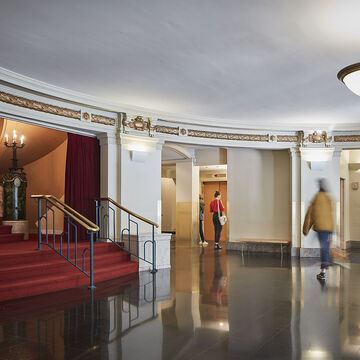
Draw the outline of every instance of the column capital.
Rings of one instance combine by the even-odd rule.
[[[119,144],[119,138],[117,134],[115,133],[102,133],[97,135],[97,139],[99,140],[100,146],[114,144]]]
[[[164,143],[164,140],[158,138],[152,137],[139,136],[126,134],[121,133],[119,136],[120,144],[126,148],[130,149],[133,146],[140,146],[145,147],[150,150],[161,150]]]
[[[300,157],[301,153],[300,154],[300,149],[297,145],[296,147],[293,147],[289,148],[290,155],[293,157]]]

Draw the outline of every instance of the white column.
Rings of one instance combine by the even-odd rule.
[[[156,232],[161,234],[161,151],[163,142],[159,139],[148,137],[135,136],[124,134],[120,134],[120,195],[118,199],[122,206],[139,215],[160,225]],[[135,219],[132,220],[138,221],[140,234],[151,233],[152,229],[151,225]],[[122,227],[127,226],[128,219],[123,212],[122,219]],[[134,233],[135,227],[133,227],[132,233]]]
[[[119,201],[120,189],[120,181],[119,146],[119,140],[116,134],[103,133],[104,134],[97,135],[100,143],[100,197],[108,197],[116,201]],[[109,218],[109,237],[113,239],[115,238],[119,238],[120,230],[120,217],[116,217],[116,230],[117,234],[113,234],[114,225],[112,215]],[[107,225],[103,229],[102,237],[105,237],[107,233]],[[99,220],[103,223],[103,219]]]
[[[290,148],[291,164],[291,237],[292,243],[291,256],[299,256],[300,252],[301,244],[301,204],[300,200],[301,192],[300,194],[301,186],[300,187],[301,179],[301,161],[300,152],[298,148]]]
[[[115,200],[118,198],[119,194],[119,142],[115,134],[110,134],[105,133],[98,135],[98,137],[100,144],[100,197],[109,197]]]

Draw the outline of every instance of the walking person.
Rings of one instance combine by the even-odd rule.
[[[205,241],[203,229],[204,215],[205,203],[202,195],[199,195],[199,227],[200,237],[201,239],[199,243],[201,245],[207,245],[209,244]]]
[[[307,211],[304,222],[303,229],[303,234],[307,235],[312,227],[314,231],[316,231],[319,239],[321,250],[321,270],[317,277],[318,280],[325,280],[326,276],[326,272],[328,268],[330,260],[329,252],[330,244],[330,234],[334,231],[333,210],[333,204],[331,199],[326,190],[326,184],[324,179],[319,179],[319,190],[313,199]]]
[[[221,201],[221,195],[219,191],[216,191],[214,195],[214,199],[211,201],[210,206],[210,210],[213,214],[213,221],[215,233],[215,250],[219,250],[223,248],[219,245],[219,244],[222,228],[223,225],[220,222],[220,217],[222,217],[225,209]]]

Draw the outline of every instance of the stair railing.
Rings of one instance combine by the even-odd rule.
[[[89,289],[95,289],[94,283],[93,260],[93,251],[94,233],[98,234],[99,227],[88,219],[60,200],[52,195],[31,195],[38,203],[38,250],[42,250],[42,244],[46,245],[70,263],[87,276],[90,280]],[[82,266],[78,266],[78,227],[79,225],[86,229],[86,231],[90,236],[90,247],[83,249],[82,258]],[[66,221],[64,227],[66,228],[60,235],[60,248],[56,249],[55,220],[55,212],[53,206],[62,212]],[[52,228],[53,232],[52,236],[53,238],[52,245],[49,241],[49,212],[52,214],[53,220]],[[90,268],[88,273],[85,267],[85,256],[88,249],[90,252]],[[74,240],[75,247],[74,245],[75,256],[73,261],[70,255],[70,240]],[[42,219],[45,219],[45,243],[42,242]],[[63,238],[65,235],[67,239],[67,251],[63,251]],[[43,213],[43,203],[45,208]]]
[[[108,240],[123,250],[140,259],[152,265],[151,273],[157,273],[156,264],[156,252],[155,229],[159,227],[159,225],[129,210],[110,198],[106,197],[95,200],[96,204],[96,224],[100,229],[96,236],[102,240]],[[139,224],[136,219],[151,226],[151,240],[144,241],[143,248],[143,257],[139,251]],[[116,241],[117,231],[116,225],[117,223],[117,215],[121,215],[121,210],[127,214],[127,224],[121,231],[120,242]],[[150,260],[146,255],[146,247],[150,245],[151,247],[152,258]],[[131,241],[134,237],[136,242],[134,247],[132,246]],[[135,226],[136,230],[132,235],[132,225]],[[112,235],[110,229],[110,223],[112,223]],[[125,241],[129,243],[127,247]],[[118,209],[120,213],[116,213]]]

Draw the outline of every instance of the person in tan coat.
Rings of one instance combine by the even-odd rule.
[[[303,234],[307,235],[312,227],[315,232],[317,232],[321,249],[321,272],[317,275],[317,279],[321,280],[325,280],[325,275],[328,268],[330,259],[329,258],[330,236],[334,229],[333,214],[333,205],[331,197],[327,193],[324,178],[319,181],[319,191],[312,200],[306,214],[303,226]]]

